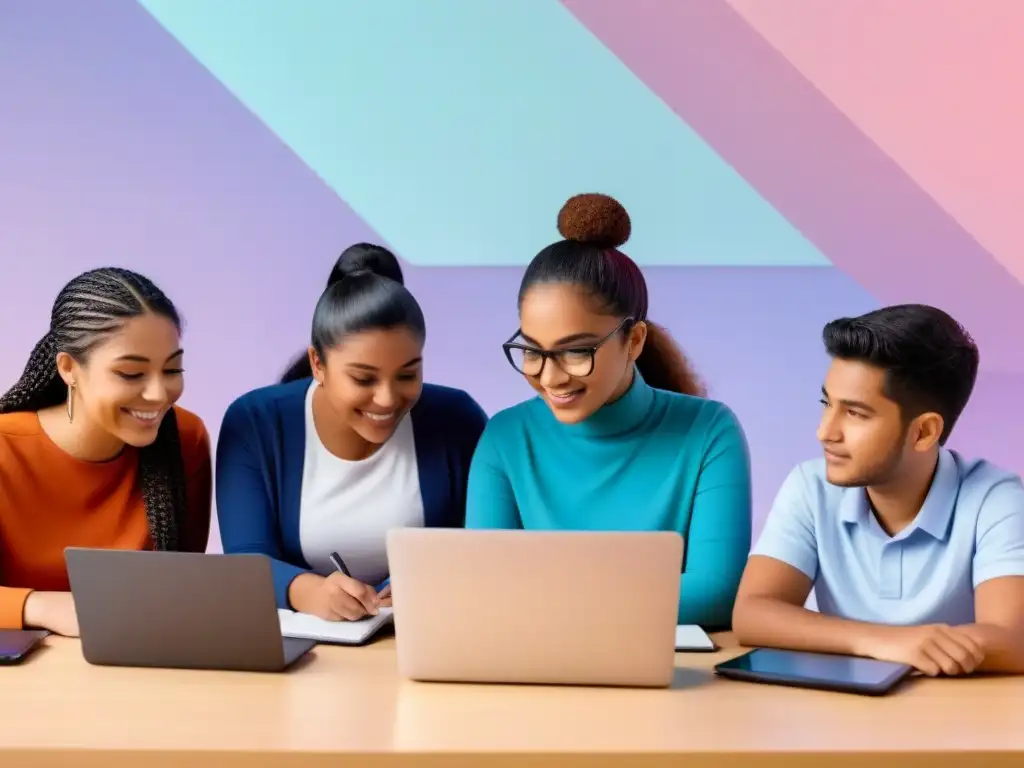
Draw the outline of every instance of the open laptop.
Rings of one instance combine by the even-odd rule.
[[[669,532],[543,532],[537,531],[405,528],[388,531],[387,550],[392,587],[398,665],[400,674],[413,680],[463,682],[656,687],[669,686],[674,676],[675,637],[683,551],[682,536]]]
[[[100,665],[277,672],[286,669],[316,645],[315,641],[283,637],[275,601],[269,560],[261,555],[221,555],[189,553],[66,548],[65,558],[78,619],[83,654],[87,662]]]

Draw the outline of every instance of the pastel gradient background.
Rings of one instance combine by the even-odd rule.
[[[737,411],[751,440],[758,529],[776,489],[793,463],[816,454],[817,395],[825,365],[819,330],[827,320],[891,302],[922,301],[942,306],[966,324],[982,346],[983,369],[974,399],[953,440],[954,447],[1024,471],[1021,342],[1024,314],[1023,150],[1024,3],[995,0],[772,0],[429,0],[36,0],[0,2],[0,255],[4,265],[0,381],[12,382],[47,323],[52,298],[66,279],[90,267],[113,263],[143,271],[163,286],[186,314],[187,390],[183,403],[203,416],[215,436],[228,402],[250,388],[270,382],[305,344],[313,306],[339,250],[360,239],[387,243],[398,252],[429,319],[428,379],[469,389],[490,413],[529,395],[526,385],[506,366],[499,345],[515,328],[515,294],[524,263],[556,236],[555,216],[563,200],[579,191],[607,191],[631,211],[635,235],[625,250],[644,266],[652,291],[652,317],[672,329],[718,397]]]

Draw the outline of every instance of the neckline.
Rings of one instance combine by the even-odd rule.
[[[840,511],[840,518],[847,523],[867,523],[888,540],[901,541],[920,529],[941,542],[947,537],[958,498],[960,479],[956,460],[952,452],[945,448],[940,448],[935,471],[926,497],[914,518],[899,532],[890,538],[872,512],[866,489],[860,488],[849,504],[844,504]]]
[[[654,398],[654,390],[644,380],[638,369],[634,366],[633,379],[627,391],[615,401],[604,405],[594,413],[579,423],[562,425],[569,433],[583,437],[615,437],[625,435],[635,430],[645,422],[650,412]]]
[[[60,446],[43,427],[38,410],[33,412],[33,421],[38,433],[50,451],[58,454],[68,462],[84,468],[89,468],[95,471],[101,471],[120,468],[134,447],[129,445],[125,444],[120,452],[111,458],[100,461],[94,461],[75,456]]]

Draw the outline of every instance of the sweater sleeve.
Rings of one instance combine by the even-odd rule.
[[[33,590],[26,588],[4,587],[0,586],[0,630],[18,630],[23,628],[23,616],[25,603],[29,595]]]
[[[453,521],[456,526],[463,527],[466,522],[468,483],[475,453],[488,422],[487,415],[476,401],[466,393],[460,410],[459,431],[459,454],[460,465],[457,469],[457,475],[461,481],[461,486],[458,490],[458,502],[455,512],[457,519]]]
[[[270,558],[276,599],[279,608],[291,608],[288,598],[288,588],[296,576],[306,572],[305,568],[296,566],[283,559],[280,528],[272,497],[258,456],[252,447],[258,443],[250,413],[243,403],[236,401],[229,408],[224,417],[218,439],[216,465],[216,495],[218,520],[224,552],[228,554],[263,554]]]
[[[500,423],[492,419],[485,428],[476,448],[469,475],[466,515],[466,527],[482,529],[516,529],[522,527],[519,512],[509,479],[498,451]]]
[[[723,405],[714,419],[700,469],[686,541],[686,559],[682,576],[678,617],[678,624],[698,624],[708,630],[722,630],[730,627],[732,610],[751,543],[751,477],[748,445],[741,426],[733,413]]]

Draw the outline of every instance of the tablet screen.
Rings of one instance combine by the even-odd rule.
[[[826,683],[841,687],[862,688],[874,688],[895,682],[910,670],[907,666],[890,662],[854,657],[770,649],[758,649],[718,666],[748,673],[770,680],[813,683]]]
[[[8,659],[19,657],[31,650],[45,636],[45,632],[22,630],[1,630],[0,635],[0,658]]]

